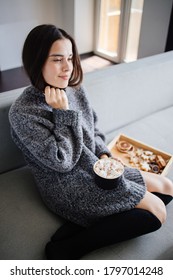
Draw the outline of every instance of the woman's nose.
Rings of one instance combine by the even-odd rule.
[[[70,68],[70,62],[68,60],[64,60],[63,67],[63,71],[68,71]]]

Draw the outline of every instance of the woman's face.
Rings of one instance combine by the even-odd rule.
[[[72,59],[73,55],[72,50],[72,44],[70,40],[68,39],[62,39],[55,41],[52,45],[47,59],[43,67],[42,72],[43,77],[46,83],[53,87],[62,88],[66,88],[68,85],[73,69],[73,64]]]

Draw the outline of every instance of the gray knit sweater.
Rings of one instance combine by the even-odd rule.
[[[69,110],[52,109],[45,101],[44,95],[32,86],[27,88],[11,107],[9,114],[9,118],[11,125],[12,136],[16,144],[22,151],[28,164],[31,168],[36,180],[42,198],[47,206],[55,213],[65,218],[81,225],[88,226],[100,218],[109,215],[134,208],[144,196],[146,189],[141,173],[137,169],[127,168],[126,167],[124,177],[118,187],[113,190],[102,190],[95,183],[93,171],[93,165],[100,155],[104,153],[110,154],[104,142],[104,137],[96,127],[97,118],[88,101],[84,88],[80,87],[79,89],[67,88],[66,92],[69,102]]]

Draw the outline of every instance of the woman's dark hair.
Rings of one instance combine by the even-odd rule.
[[[42,69],[45,63],[52,45],[56,40],[63,39],[68,39],[72,42],[73,60],[73,71],[71,77],[69,81],[69,86],[73,87],[77,86],[81,83],[83,78],[83,74],[81,66],[80,59],[74,39],[66,32],[62,29],[56,27],[56,26],[48,24],[44,24],[38,26],[31,30],[26,39],[24,43],[22,54],[22,59],[24,67],[33,85],[40,90],[43,91],[47,84],[44,79],[42,73]]]

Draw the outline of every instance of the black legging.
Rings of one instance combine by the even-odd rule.
[[[100,221],[93,225],[87,228],[80,226],[70,222],[67,222],[58,229],[46,245],[45,251],[47,259],[65,260],[66,259],[70,260],[79,259],[84,255],[96,249],[130,239],[142,235],[155,231],[161,227],[161,223],[157,217],[151,213],[145,210],[135,208],[131,210],[113,215],[100,219]],[[156,195],[167,205],[172,199],[172,196],[159,194],[160,193],[153,193]]]

